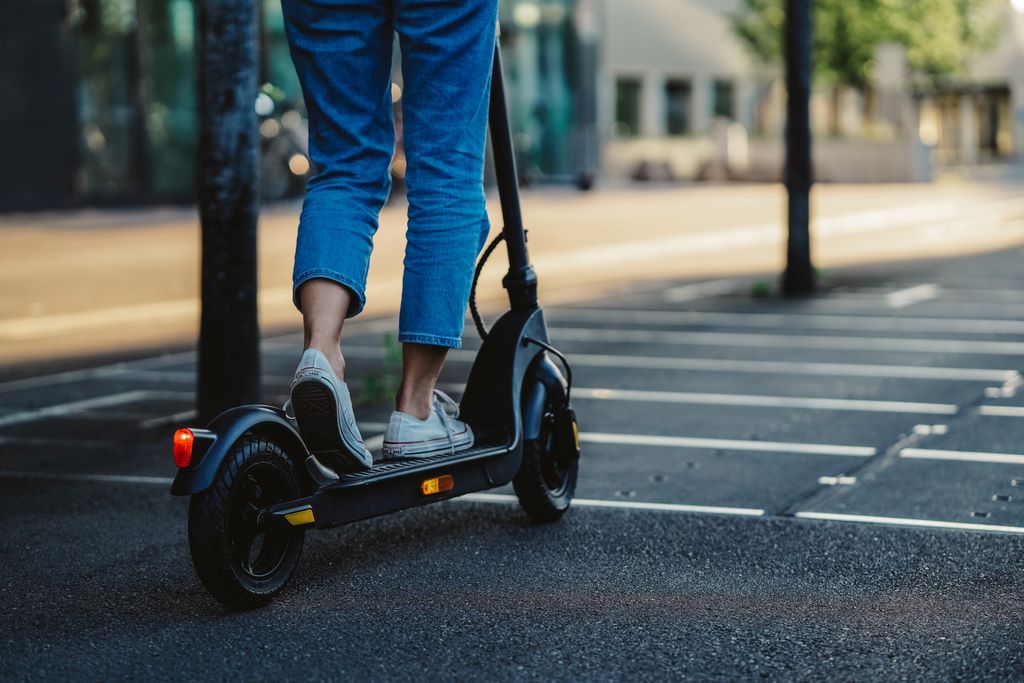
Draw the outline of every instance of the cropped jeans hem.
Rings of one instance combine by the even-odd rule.
[[[398,339],[400,343],[414,343],[440,346],[455,349],[461,348],[461,338],[457,337],[450,337],[425,334],[411,333],[400,333]]]
[[[323,268],[315,268],[304,271],[293,278],[293,304],[301,313],[301,307],[299,297],[299,289],[301,285],[310,280],[319,278],[333,281],[346,287],[355,295],[346,314],[346,318],[351,318],[362,312],[366,302],[365,293],[362,284],[350,277],[331,269]]]

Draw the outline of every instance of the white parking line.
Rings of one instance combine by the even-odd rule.
[[[1016,320],[890,316],[773,313],[695,311],[578,308],[547,309],[547,321],[557,323],[564,321],[583,323],[617,323],[675,325],[697,324],[760,328],[780,328],[789,329],[802,327],[820,329],[860,331],[876,331],[951,332],[967,334],[1024,334],[1024,321]]]
[[[983,382],[1005,382],[1019,377],[1018,371],[1003,369],[937,367],[909,365],[853,364],[818,362],[743,360],[711,358],[699,358],[569,353],[573,366],[667,370],[685,370],[766,374],[791,374],[823,376],[843,376],[873,378],[899,378]],[[373,359],[383,357],[383,351],[376,347],[345,346],[345,356]],[[449,351],[446,361],[460,363],[472,363],[476,357],[475,351],[463,349]]]
[[[836,513],[802,511],[794,514],[797,518],[814,520],[829,521],[851,522],[871,524],[916,527],[953,529],[1014,533],[1024,533],[1024,527],[1008,526],[933,520]]]
[[[991,355],[1024,355],[1024,343],[1016,342],[868,337],[820,336],[715,332],[577,328],[553,327],[550,335],[556,342],[564,340],[590,342],[631,342],[661,344],[777,348],[948,353]]]
[[[951,301],[947,299],[939,301],[921,302],[926,306],[941,307],[941,313],[968,317],[972,315],[995,317],[1004,316],[1009,319],[1018,319],[1024,315],[1024,304],[1000,302],[996,303],[984,302]],[[809,304],[813,308],[832,308],[859,311],[875,312],[878,308],[886,306],[882,299],[861,298],[850,295],[837,295]]]
[[[570,354],[572,364],[581,366],[671,370],[692,370],[714,372],[729,372],[767,374],[790,374],[887,378],[929,379],[957,381],[1005,381],[1019,376],[1018,372],[1014,370],[893,365],[741,360],[709,358],[687,358],[598,354]]]
[[[747,516],[762,516],[766,513],[763,509],[694,505],[633,501],[621,501],[596,499],[574,498],[571,506],[578,507],[587,507],[646,510],[659,511]],[[478,502],[512,504],[519,502],[516,496],[504,494],[476,493],[470,493],[455,499],[470,502]]]
[[[1024,455],[1018,454],[1013,454],[930,449],[916,448],[907,448],[900,451],[900,457],[911,459],[945,460],[950,461],[995,463],[1010,464],[1024,464]]]
[[[0,393],[8,392],[67,383],[81,380],[110,378],[132,371],[141,371],[165,367],[175,364],[196,360],[196,351],[188,350],[171,354],[164,354],[127,362],[120,362],[94,367],[0,382]],[[397,321],[391,317],[361,321],[351,321],[346,324],[346,329],[353,326],[358,334],[397,328]],[[301,341],[300,333],[286,333],[264,338],[260,343],[281,344],[291,341],[298,345]]]
[[[857,457],[872,457],[878,452],[872,447],[823,444],[782,442],[694,437],[588,432],[583,432],[580,437],[583,442],[592,443],[618,445],[708,449],[782,453],[791,454],[806,454]]]
[[[926,301],[938,298],[941,292],[941,288],[935,284],[922,284],[891,292],[885,295],[886,304],[891,308],[904,308],[919,302]]]
[[[149,429],[169,425],[176,425],[196,418],[197,414],[197,410],[191,409],[168,415],[147,419],[139,422],[139,428],[144,429]]]
[[[978,407],[978,414],[985,416],[1022,417],[1024,417],[1024,407],[1018,406],[996,406],[986,405]]]
[[[677,303],[686,302],[716,296],[735,293],[741,285],[738,281],[730,279],[725,279],[695,283],[676,287],[667,290],[662,294],[665,301]]]
[[[876,516],[804,511],[795,513],[795,517],[807,520],[851,522],[884,525],[1013,533],[1024,533],[1024,527]],[[584,507],[741,516],[760,517],[765,515],[764,509],[612,500],[577,498],[571,504],[576,507]],[[170,477],[133,475],[56,473],[32,471],[0,470],[0,478],[140,484],[148,485],[169,486],[174,480]],[[514,504],[518,502],[515,496],[504,494],[481,493],[468,494],[452,500],[471,502]]]
[[[148,484],[157,485],[170,485],[174,478],[166,477],[133,475],[58,473],[31,471],[0,470],[0,478],[32,479],[118,483]]]
[[[798,408],[829,410],[839,410],[873,412],[955,415],[958,410],[957,405],[916,402],[789,397],[756,395],[634,390],[626,390],[599,388],[573,387],[574,397],[605,400],[692,404]]]
[[[191,400],[195,397],[190,393],[142,390],[135,390],[115,394],[74,401],[0,416],[0,428],[47,418],[64,416],[92,409],[101,408],[138,402],[151,399],[186,399]]]

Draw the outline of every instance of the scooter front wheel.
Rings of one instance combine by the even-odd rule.
[[[573,424],[566,424],[566,420],[572,418],[564,412],[566,408],[557,406],[553,396],[548,392],[545,402],[544,412],[537,437],[524,441],[522,459],[519,470],[513,481],[513,486],[520,504],[524,511],[536,521],[547,522],[558,520],[570,507],[575,491],[579,467],[578,453],[569,452],[567,439],[574,439],[576,434],[568,435],[561,432],[574,429]]]
[[[300,529],[263,528],[260,524],[260,514],[275,504],[300,497],[301,493],[293,464],[275,442],[247,434],[239,441],[221,464],[213,483],[208,489],[192,497],[189,508],[188,533],[190,550],[194,566],[203,585],[218,601],[237,609],[250,609],[264,605],[285,587],[297,567],[304,541],[304,532]]]

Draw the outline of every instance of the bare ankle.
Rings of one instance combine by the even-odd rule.
[[[433,395],[432,388],[427,388],[426,392],[422,388],[416,389],[403,384],[399,389],[396,399],[396,410],[421,420],[425,419],[430,416]]]
[[[338,344],[321,344],[314,341],[307,346],[307,349],[312,349],[319,350],[327,359],[338,378],[343,381],[346,367],[345,360]]]

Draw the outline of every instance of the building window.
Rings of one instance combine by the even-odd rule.
[[[731,81],[716,79],[713,85],[713,116],[722,118],[735,119],[734,85]]]
[[[665,102],[666,130],[668,135],[677,136],[689,134],[691,130],[690,112],[691,108],[691,83],[686,80],[668,80],[665,85]]]
[[[632,137],[639,135],[641,81],[636,77],[621,77],[616,80],[615,120],[616,134],[625,137]]]

